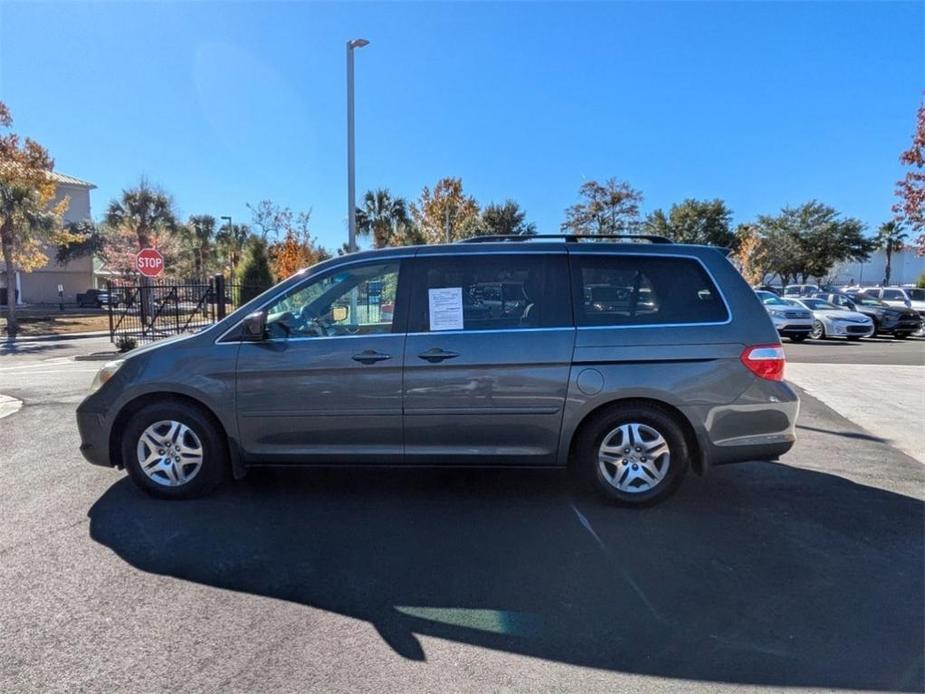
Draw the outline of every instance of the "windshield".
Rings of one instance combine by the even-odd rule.
[[[859,305],[866,306],[882,307],[886,307],[888,305],[879,300],[861,294],[851,297],[854,302]]]
[[[788,306],[789,304],[777,296],[769,292],[761,291],[755,293],[764,304],[767,305]]]
[[[812,310],[830,311],[831,310],[842,310],[832,304],[820,299],[804,299],[802,302],[806,307]]]

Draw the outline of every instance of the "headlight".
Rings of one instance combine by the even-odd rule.
[[[95,392],[113,376],[124,363],[125,359],[119,359],[107,363],[97,372],[90,387],[90,393]]]
[[[785,311],[776,309],[769,309],[768,312],[773,317],[782,318],[786,317]]]

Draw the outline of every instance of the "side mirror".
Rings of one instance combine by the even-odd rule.
[[[246,316],[242,323],[242,339],[249,341],[260,341],[265,338],[266,322],[266,315],[264,311],[257,311]]]

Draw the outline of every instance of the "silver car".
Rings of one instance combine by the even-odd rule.
[[[780,336],[789,338],[792,342],[801,342],[811,335],[815,323],[812,313],[808,310],[800,306],[795,306],[773,293],[759,290],[755,292],[771,319]]]
[[[874,333],[874,325],[871,318],[861,313],[836,306],[820,298],[810,298],[796,299],[786,298],[786,302],[798,307],[804,308],[812,312],[814,320],[814,325],[810,336],[814,339],[825,339],[829,337],[843,337],[849,340],[859,340],[864,337],[871,337]]]
[[[126,469],[134,482],[150,494],[168,499],[204,495],[229,474],[239,478],[259,466],[335,465],[567,468],[609,501],[638,506],[666,499],[690,470],[702,475],[718,464],[775,459],[792,448],[799,401],[783,378],[784,356],[774,327],[755,295],[724,255],[714,248],[673,244],[659,237],[634,237],[634,243],[597,242],[573,237],[483,238],[479,242],[375,250],[330,259],[287,279],[204,331],[139,348],[104,366],[77,412],[83,455],[92,463]]]

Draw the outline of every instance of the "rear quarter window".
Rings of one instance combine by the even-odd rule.
[[[581,326],[629,326],[671,324],[723,323],[729,319],[729,313],[716,285],[698,261],[688,258],[632,255],[573,255],[571,259],[572,266],[574,310],[576,325]]]

